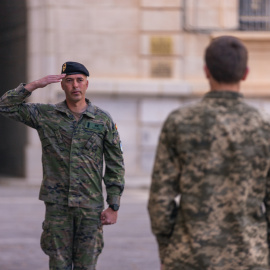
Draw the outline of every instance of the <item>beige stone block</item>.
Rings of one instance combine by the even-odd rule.
[[[92,39],[92,36],[86,33],[81,33],[77,31],[73,32],[72,34],[72,38],[70,38],[70,31],[68,30],[63,30],[58,33],[57,38],[57,44],[55,48],[57,53],[61,55],[62,54],[64,54],[66,58],[72,59],[74,56],[78,57],[78,55],[87,53],[89,58],[91,56],[92,50],[93,52],[96,45],[94,42],[96,41]],[[66,59],[63,61],[67,61]]]
[[[173,78],[174,79],[184,79],[184,63],[183,58],[178,58],[174,60]]]
[[[118,125],[119,131],[119,132],[123,130],[124,130],[126,125],[129,125],[126,132],[130,132],[127,130],[130,130],[132,134],[135,134],[137,132],[133,129],[136,127],[133,123],[136,121],[137,115],[137,99],[131,98],[122,97],[120,96],[112,98],[113,97],[97,97],[93,96],[92,100],[94,104],[109,112],[116,123],[123,123],[123,125]],[[136,138],[131,135],[132,137],[132,141]],[[98,94],[98,92],[95,93]],[[91,92],[90,95],[91,97]]]
[[[174,7],[178,8],[181,7],[182,1],[180,0],[154,0],[156,1],[150,0],[141,0],[141,7],[159,7],[163,8],[170,7]]]
[[[104,93],[110,95],[114,92],[116,88],[117,82],[116,80],[108,79],[103,78],[99,79],[95,77],[92,77],[90,73],[88,92],[88,95],[90,92],[90,96],[93,94],[99,95]],[[96,99],[99,100],[99,98]]]
[[[140,61],[139,76],[144,79],[149,78],[150,78],[150,59],[148,58],[141,58]]]
[[[183,62],[184,70],[183,68],[184,75],[184,79],[193,80],[204,80],[205,78],[203,70],[204,64],[204,54],[205,50],[209,43],[211,39],[210,35],[195,35],[191,33],[188,33],[184,35],[184,55]]]
[[[57,32],[59,28],[58,23],[58,13],[59,15],[58,9],[51,6],[46,9],[46,15],[45,13],[46,19],[45,17],[46,23],[46,29],[50,29],[48,30],[53,31]]]
[[[94,31],[99,32],[133,32],[138,30],[139,12],[138,10],[130,8],[124,8],[118,7],[120,8],[108,9],[100,9],[92,10],[91,18],[93,26]]]
[[[141,30],[144,31],[180,31],[181,29],[181,19],[180,12],[179,10],[175,11],[149,10],[145,10],[141,12]]]
[[[141,97],[147,95],[156,95],[154,94],[158,93],[158,83],[154,81],[144,80],[122,80],[122,81],[118,83],[118,93],[121,94],[125,94],[136,95]]]
[[[125,166],[125,178],[127,178],[130,176],[134,176],[134,175],[138,176],[139,173],[140,175],[140,164],[138,164],[139,158],[139,149],[135,145],[131,146],[127,146],[123,145],[123,154]]]
[[[105,2],[104,0],[99,1],[89,0],[75,0],[77,1],[71,0],[56,0],[58,1],[52,0],[46,0],[46,4],[53,7],[58,6],[62,8],[65,7],[78,9],[79,8],[85,8],[85,6],[89,6],[90,7],[97,4],[101,3],[101,4]],[[113,1],[114,0],[108,0],[109,3]],[[32,1],[34,0],[30,0]]]
[[[232,9],[226,9],[223,11],[221,23],[221,28],[226,29],[238,29],[239,22],[238,19],[238,10]]]
[[[159,125],[151,126],[143,126],[141,129],[140,140],[140,144],[144,147],[156,147],[159,137],[161,129],[161,124],[157,124]]]
[[[154,148],[148,147],[144,147],[140,152],[140,157],[139,161],[140,165],[140,170],[141,168],[142,173],[151,174],[153,167],[155,156],[156,149],[153,147]]]
[[[28,14],[27,20],[27,24],[28,30],[38,30],[40,31],[46,28],[46,20],[45,16],[46,12],[44,8],[42,7],[37,6],[37,7],[29,9]]]
[[[88,43],[86,42],[80,46],[85,46],[85,51],[88,51],[90,56],[92,54],[95,55],[105,55],[109,57],[112,56],[123,56],[132,57],[137,56],[138,52],[138,46],[139,48],[137,37],[136,35],[128,33],[117,33],[113,34],[108,34],[104,35],[100,34],[87,35],[88,39],[89,37]]]
[[[89,8],[98,7],[102,8],[105,7],[120,7],[118,6],[125,7],[138,7],[139,5],[139,0],[89,0],[75,0],[77,1],[71,0],[56,0],[58,1],[52,0],[46,0],[47,4],[51,6],[57,6],[73,8],[83,7],[84,8],[88,6]],[[38,2],[43,2],[39,0],[32,0],[30,1],[34,1],[37,6]]]
[[[43,52],[42,51],[44,42],[45,42],[44,31],[36,30],[30,30],[28,36],[28,54],[30,55]]]
[[[139,118],[140,122],[144,124],[145,126],[148,125],[161,125],[165,120],[170,112],[172,112],[174,109],[179,108],[180,104],[179,100],[174,98],[164,98],[160,99],[154,98],[144,98],[140,104]]]
[[[39,148],[39,152],[41,149],[41,144],[38,134],[36,130],[29,127],[25,128],[27,129],[27,144],[26,146],[28,147]]]
[[[238,11],[239,5],[239,1],[237,0],[233,0],[227,1],[229,0],[222,0],[222,6],[226,9],[231,9],[236,11],[237,13]]]
[[[55,11],[55,15],[54,15],[56,23],[54,27],[59,31],[67,30],[69,31],[66,35],[68,40],[72,39],[74,34],[78,34],[80,33],[82,35],[86,33],[84,31],[93,29],[92,28],[92,19],[91,14],[92,14],[90,9],[76,8],[77,9],[66,8],[60,9],[62,8],[57,8]]]
[[[204,66],[204,62],[202,58],[194,57],[191,56],[186,59],[185,60],[184,78],[188,80],[202,80],[206,79],[205,76],[203,68]]]
[[[47,75],[46,72],[45,66],[43,60],[44,55],[39,53],[37,54],[33,54],[28,56],[28,79],[27,77],[28,82],[35,80]],[[32,95],[31,98],[35,97],[36,96]]]
[[[223,0],[221,3],[219,8],[220,12],[220,20],[221,28],[228,29],[236,29],[238,28],[239,10],[238,2],[237,0],[233,0],[229,1]]]
[[[162,83],[162,90],[163,96],[168,96],[172,95],[179,96],[183,96],[187,97],[187,96],[191,95],[191,90],[190,86],[186,81],[182,80],[164,80]]]
[[[40,141],[37,132],[33,129],[27,128],[27,139],[28,143],[26,146],[25,151],[25,155],[26,163],[25,161],[26,166],[25,171],[26,177],[28,182],[36,183],[40,183],[42,179],[42,169],[41,154],[42,154]]]
[[[138,126],[135,124],[137,119],[135,118],[131,120],[133,121],[127,122],[123,121],[123,122],[115,118],[117,120],[114,120],[117,125],[119,133],[120,138],[122,143],[123,151],[125,151],[126,147],[134,147],[136,144],[138,137]],[[123,114],[126,112],[123,110],[121,110],[122,114]],[[123,102],[122,104],[119,106],[122,106]]]
[[[94,77],[137,77],[138,69],[138,58],[132,56],[128,57],[124,56],[111,56],[105,57],[101,55],[98,57],[94,57],[90,62],[89,60],[89,65],[91,65],[92,73]]]
[[[202,0],[198,1],[186,1],[186,27],[190,29],[236,29],[238,24],[238,2],[235,0],[230,1],[224,0],[220,1],[208,0]]]
[[[216,27],[214,28],[218,28],[218,13],[217,15],[218,3],[219,1],[206,0],[203,0],[199,1],[186,1],[185,20],[185,26],[189,29],[211,28],[214,26]]]
[[[57,54],[60,64],[68,60],[77,61],[82,61],[89,69],[92,76],[113,76],[121,74],[124,76],[137,76],[138,70],[138,42],[136,36],[128,33],[119,33],[114,34],[110,33],[105,35],[101,34],[94,34],[84,33],[84,34],[76,32],[72,34],[72,39],[69,39],[65,31],[59,33],[57,41]]]
[[[113,3],[114,6],[119,7],[119,6],[124,7],[131,7],[138,8],[139,6],[139,4],[140,0],[114,0]],[[106,2],[106,1],[107,0],[103,1]]]

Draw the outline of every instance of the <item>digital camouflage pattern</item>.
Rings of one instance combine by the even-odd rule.
[[[100,213],[91,210],[87,208],[74,207],[70,207],[63,205],[46,203],[46,215],[45,220],[43,223],[43,232],[41,238],[41,246],[45,254],[47,254],[50,258],[49,264],[50,270],[94,270],[99,256],[103,247],[103,240],[102,227],[100,219]],[[72,257],[74,260],[72,263]]]
[[[270,182],[269,178],[270,158],[270,127],[258,111],[245,103],[241,94],[236,92],[218,91],[211,91],[197,104],[177,110],[171,113],[165,122],[161,133],[152,175],[152,181],[148,206],[153,232],[158,240],[161,261],[165,270],[262,270],[270,269],[268,260],[270,240],[268,236],[270,217]],[[181,194],[180,205],[176,204],[175,197]]]
[[[37,104],[25,103],[24,100],[32,94],[25,89],[23,83],[20,86],[15,89],[9,91],[0,98],[0,114],[21,122],[37,130],[41,141],[42,148],[43,179],[40,191],[39,199],[47,202],[65,205],[72,207],[80,207],[94,209],[100,212],[104,206],[102,190],[103,155],[106,163],[105,174],[103,179],[106,187],[108,204],[120,204],[120,197],[124,187],[124,165],[119,135],[114,123],[108,113],[93,105],[87,100],[89,106],[78,123],[64,101],[55,105],[51,104]]]

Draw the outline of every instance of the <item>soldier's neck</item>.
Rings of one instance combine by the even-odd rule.
[[[212,81],[210,78],[209,82],[210,86],[210,90],[213,91],[230,91],[239,92],[240,90],[240,82],[234,83],[221,83],[216,81],[212,79]]]
[[[71,102],[67,100],[66,101],[67,105],[70,110],[75,113],[81,113],[85,111],[88,105],[85,100],[80,101],[76,102]]]

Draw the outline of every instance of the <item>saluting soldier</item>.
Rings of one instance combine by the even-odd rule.
[[[270,125],[263,115],[256,109],[245,103],[243,96],[240,92],[240,82],[246,78],[248,72],[247,63],[248,54],[246,48],[240,40],[231,36],[222,36],[212,40],[205,52],[205,74],[209,83],[210,91],[206,93],[201,101],[194,105],[176,110],[170,114],[165,122],[161,133],[152,175],[152,182],[148,206],[153,232],[157,239],[162,269],[171,270],[270,270],[269,260],[268,262],[270,241],[268,233],[270,229]],[[176,203],[175,197],[181,195],[180,204]]]
[[[89,73],[85,66],[80,63],[70,61],[63,64],[60,75],[50,75],[27,84],[21,84],[16,88],[5,93],[0,100],[0,114],[21,122],[37,130],[42,146],[43,178],[40,191],[39,199],[45,201],[46,211],[41,240],[41,246],[43,250],[49,257],[49,270],[95,270],[98,257],[103,249],[103,240],[102,225],[116,224],[118,211],[120,204],[120,198],[124,188],[124,165],[120,139],[116,126],[109,114],[91,103],[85,96],[88,85],[88,79]],[[60,81],[65,94],[65,101],[55,104],[25,103],[26,98],[30,96],[35,90]],[[104,207],[102,188],[102,179],[106,187],[108,208],[103,211]],[[105,161],[105,173],[103,177],[103,156]]]

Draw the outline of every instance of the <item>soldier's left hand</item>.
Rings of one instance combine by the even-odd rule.
[[[117,222],[118,212],[111,209],[112,208],[108,208],[102,212],[101,215],[101,219],[102,225],[111,225],[116,223]]]

